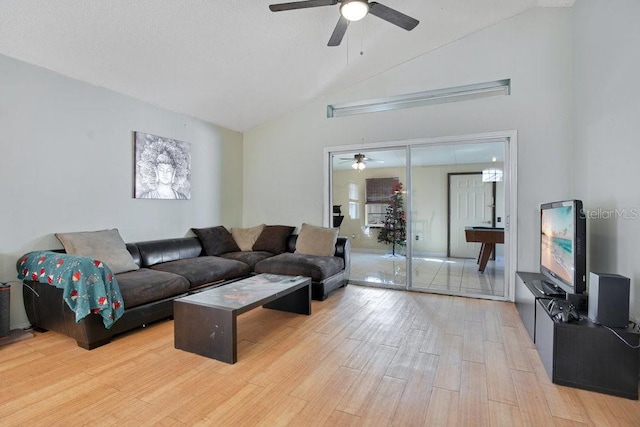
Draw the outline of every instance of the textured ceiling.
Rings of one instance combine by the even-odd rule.
[[[259,0],[0,0],[0,53],[52,70],[64,75],[110,89],[167,109],[192,116],[238,131],[246,131],[299,106],[324,93],[347,87],[439,47],[534,7],[571,6],[572,0],[379,0],[384,4],[420,20],[418,27],[409,33],[371,15],[350,26],[341,46],[331,48],[326,45],[340,14],[337,6],[272,13],[267,6],[280,1]]]

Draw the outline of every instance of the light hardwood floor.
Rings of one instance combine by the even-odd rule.
[[[303,316],[258,308],[239,317],[239,361],[233,366],[173,348],[173,321],[164,321],[116,338],[112,343],[89,352],[77,347],[73,340],[52,332],[0,348],[0,425],[297,425],[395,425],[399,426],[444,425],[548,426],[581,425],[637,426],[640,421],[640,402],[551,384],[512,303],[373,288],[350,285],[323,302],[313,301],[313,315]]]

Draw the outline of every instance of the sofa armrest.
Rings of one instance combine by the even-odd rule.
[[[287,247],[286,251],[292,253],[294,253],[296,248],[296,244],[298,236],[297,234],[291,234],[288,238],[286,247]]]
[[[126,248],[131,255],[135,263],[141,268],[142,264],[140,252],[136,243],[125,243]],[[21,261],[26,254],[16,260],[16,266],[19,270]],[[66,253],[64,249],[51,249],[52,252],[61,253]]]
[[[135,263],[140,267],[142,266],[142,262],[140,252],[136,243],[126,243],[126,247],[129,252],[131,255]]]
[[[350,274],[350,259],[351,243],[349,237],[338,237],[336,244],[336,249],[335,256],[343,257],[345,266],[345,277],[348,278]]]

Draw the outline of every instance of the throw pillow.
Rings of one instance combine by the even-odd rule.
[[[257,226],[249,228],[232,228],[231,232],[234,239],[241,251],[251,251],[254,244],[263,230],[265,225],[263,224]]]
[[[99,260],[108,265],[114,274],[116,274],[140,269],[134,261],[119,233],[117,229],[97,231],[87,232],[57,233],[55,235],[62,244],[66,253],[81,256],[88,257]]]
[[[335,253],[335,247],[337,240],[339,229],[332,228],[319,227],[303,223],[297,239],[295,253],[307,255],[328,256],[333,256]]]
[[[253,246],[253,251],[266,251],[275,254],[279,254],[285,252],[287,248],[287,239],[294,232],[295,227],[279,225],[266,225]]]
[[[217,227],[199,228],[192,228],[192,230],[199,239],[203,247],[205,254],[211,256],[215,256],[227,253],[241,251],[229,231],[223,226],[215,226]]]

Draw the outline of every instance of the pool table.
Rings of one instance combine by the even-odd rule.
[[[478,242],[482,244],[481,247],[477,262],[479,265],[478,271],[484,272],[487,263],[497,243],[504,244],[504,228],[486,227],[466,227],[465,230],[466,242]]]

